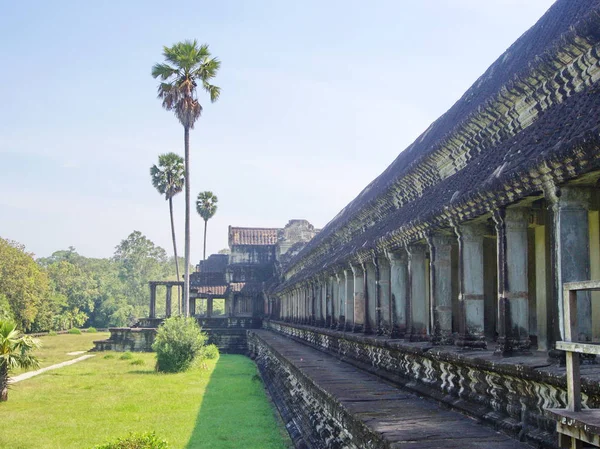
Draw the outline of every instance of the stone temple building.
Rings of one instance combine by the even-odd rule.
[[[576,315],[565,318],[564,283],[600,279],[600,0],[558,0],[533,27],[508,48],[444,115],[435,121],[351,202],[318,233],[306,220],[291,220],[284,229],[229,228],[230,255],[211,256],[192,277],[193,297],[208,304],[201,312],[210,317],[215,299],[224,299],[223,311],[229,318],[253,317],[264,330],[247,331],[247,346],[266,380],[278,386],[270,392],[304,434],[313,434],[316,447],[391,447],[370,442],[380,441],[382,433],[349,425],[348,410],[326,393],[269,335],[319,350],[506,431],[519,439],[544,447],[556,447],[556,419],[547,410],[568,404],[563,351],[556,350],[557,342],[571,338],[583,343],[600,342],[600,292],[577,292]],[[581,383],[583,407],[600,408],[600,367],[592,356],[584,355]],[[600,416],[595,425],[571,428],[581,439],[600,446]],[[370,412],[385,406],[374,404]]]

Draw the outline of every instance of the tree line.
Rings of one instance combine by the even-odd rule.
[[[175,280],[177,276],[175,259],[168,257],[164,249],[156,245],[139,231],[134,231],[120,242],[111,258],[90,258],[80,255],[73,247],[55,252],[49,257],[35,259],[33,254],[27,252],[23,245],[0,237],[0,320],[13,320],[20,329],[30,332],[67,329],[72,327],[91,326],[97,327],[128,326],[134,323],[137,319],[148,315],[149,299],[148,281],[153,280]]]

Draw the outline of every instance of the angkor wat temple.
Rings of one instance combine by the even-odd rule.
[[[350,203],[318,233],[306,221],[292,221],[285,229],[230,228],[230,256],[213,256],[220,275],[211,274],[212,257],[193,277],[194,297],[210,297],[216,291],[227,300],[226,315],[261,319],[262,331],[248,331],[248,345],[266,379],[280,386],[276,399],[288,405],[300,432],[319,434],[309,447],[396,447],[358,430],[360,444],[348,443],[343,414],[326,394],[266,339],[267,331],[319,350],[412,391],[452,407],[534,445],[556,447],[556,421],[545,409],[567,405],[564,352],[556,350],[556,342],[565,339],[563,284],[568,282],[600,279],[600,0],[558,0],[547,13],[502,54],[445,114],[435,121]],[[575,338],[581,342],[600,342],[600,292],[578,292]],[[583,407],[600,408],[600,370],[593,356],[582,356]],[[591,426],[580,437],[591,443],[599,443]],[[284,230],[304,230],[286,238]]]

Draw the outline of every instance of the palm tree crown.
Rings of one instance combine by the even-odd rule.
[[[30,353],[39,346],[39,341],[21,333],[13,322],[0,320],[0,401],[6,401],[8,394],[8,376],[11,371],[18,368],[24,368],[37,367],[39,364],[37,358]]]
[[[176,154],[171,152],[159,156],[158,166],[154,164],[150,169],[152,183],[159,193],[165,195],[165,199],[168,200],[178,193],[182,192],[185,181],[184,172],[184,161],[182,157]]]
[[[212,58],[207,45],[205,44],[199,46],[196,40],[175,43],[172,47],[163,47],[163,56],[167,62],[155,64],[152,69],[152,76],[161,80],[158,89],[158,97],[163,100],[163,107],[167,110],[173,110],[176,116],[183,126],[193,129],[194,124],[201,115],[202,107],[198,100],[196,91],[197,83],[201,83],[203,89],[209,94],[212,103],[219,98],[220,90],[218,86],[212,85],[209,81],[215,77],[221,63],[216,57]]]
[[[198,194],[196,205],[197,210],[198,214],[202,217],[205,222],[214,216],[217,210],[218,197],[209,191],[205,191]]]

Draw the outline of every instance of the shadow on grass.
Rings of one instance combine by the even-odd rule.
[[[185,449],[260,449],[285,448],[273,410],[265,395],[261,379],[256,374],[256,367],[247,357],[239,355],[226,355],[219,358],[212,373],[204,394],[195,425]]]

